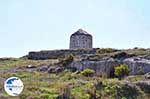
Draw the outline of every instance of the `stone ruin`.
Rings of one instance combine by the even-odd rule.
[[[88,59],[83,60],[82,58],[79,60],[75,60],[70,64],[67,66],[65,67],[71,68],[75,68],[79,71],[81,71],[86,68],[90,68],[94,70],[95,70],[97,75],[101,75],[105,74],[108,76],[110,76],[112,71],[114,67],[120,64],[126,64],[129,66],[130,74],[131,75],[144,74],[150,72],[150,59],[148,58],[143,57],[139,56],[134,56],[126,57],[126,54],[120,54],[118,55],[122,58],[117,57],[113,57],[107,56],[102,58],[98,58],[98,60],[91,60],[87,58]],[[89,57],[89,55],[97,55],[97,48],[92,48],[92,35],[88,34],[88,33],[81,29],[79,29],[79,30],[71,35],[70,40],[70,49],[62,50],[41,51],[37,52],[29,52],[28,56],[27,54],[28,59],[42,60],[49,59],[58,59],[59,57],[63,57],[71,54],[75,56],[85,57]],[[56,67],[58,66],[53,66]]]
[[[33,52],[29,52],[28,58],[31,59],[51,59],[58,58],[58,57],[67,55],[71,54],[76,55],[91,54],[95,54],[96,52],[96,48],[92,48],[92,35],[91,35],[85,31],[81,29],[79,29],[79,30],[72,34],[70,38],[70,49],[62,50],[57,50],[45,51]]]
[[[81,29],[79,29],[79,30],[72,34],[70,38],[70,49],[87,49],[92,48],[92,35],[91,35],[85,31]]]

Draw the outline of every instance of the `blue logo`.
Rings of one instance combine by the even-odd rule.
[[[23,83],[19,78],[15,77],[11,77],[7,79],[4,84],[4,88],[8,95],[13,96],[17,96],[22,92],[24,87]]]

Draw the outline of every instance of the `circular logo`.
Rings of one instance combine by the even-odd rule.
[[[7,93],[11,96],[17,96],[23,91],[23,87],[24,87],[23,83],[19,78],[15,77],[11,77],[7,79],[4,84],[4,88]]]

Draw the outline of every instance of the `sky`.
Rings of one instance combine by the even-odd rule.
[[[84,30],[93,35],[93,47],[97,47],[104,48],[108,47],[111,48],[120,48],[118,49],[126,48],[124,49],[137,47],[150,48],[150,8],[149,3],[150,5],[150,0],[0,0],[0,57],[20,57],[26,55],[30,51],[50,50],[59,49],[69,49],[69,41],[70,35],[76,31],[80,28],[84,29]]]

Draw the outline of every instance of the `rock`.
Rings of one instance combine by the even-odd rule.
[[[99,60],[95,61],[96,60],[87,60],[89,59],[74,61],[69,65],[66,67],[71,69],[73,68],[74,70],[81,71],[87,68],[89,68],[95,70],[96,74],[99,75],[105,75],[109,77],[110,77],[112,73],[113,75],[114,69],[114,67],[119,65],[120,64],[127,64],[129,67],[129,75],[139,75],[144,74],[150,72],[150,60],[145,59],[140,57],[132,57],[119,60],[120,59],[115,59],[108,57],[107,58],[103,58]],[[127,57],[128,57],[130,56],[123,54]]]
[[[48,69],[48,73],[55,73],[55,70],[56,66],[50,66]]]
[[[47,69],[49,73],[60,72],[65,69],[70,69],[72,72],[79,71],[79,72],[87,68],[93,69],[96,73],[96,75],[105,75],[109,77],[114,73],[114,67],[119,65],[122,64],[127,64],[129,67],[129,75],[138,75],[145,74],[149,72],[150,72],[150,55],[147,55],[137,56],[137,54],[130,54],[126,52],[120,51],[115,52],[110,54],[104,55],[100,55],[96,54],[97,50],[98,49],[94,48],[92,49],[78,49],[60,50],[45,51],[35,52],[30,52],[28,56],[29,59],[59,59],[61,56],[61,58],[67,55],[73,54],[75,57],[76,58],[72,63],[63,65],[65,66],[61,67],[62,63],[59,64],[59,66],[57,66],[58,64],[55,66],[50,68],[46,67],[42,67],[44,66],[38,68],[39,71],[47,71]],[[34,67],[29,65],[27,68],[34,68]],[[149,78],[148,76],[147,78]],[[60,68],[57,68],[58,67]]]
[[[129,54],[125,52],[119,52],[115,53],[112,57],[112,58],[122,60],[126,58],[129,58],[135,56],[134,54]]]
[[[50,66],[48,69],[48,73],[58,73],[63,71],[64,69],[61,67],[54,66]]]
[[[25,67],[29,69],[36,68],[36,66],[31,65],[29,65],[27,66]]]
[[[150,60],[150,55],[149,54],[147,55],[141,56],[144,58],[148,60]]]
[[[74,72],[74,74],[79,74],[80,72],[81,71],[78,71]]]
[[[145,74],[149,72],[150,72],[150,60],[145,59],[138,57],[131,57],[133,58],[128,58],[124,60],[123,59],[123,63],[128,65],[129,66],[130,74],[131,75],[138,75]]]
[[[55,73],[59,73],[63,71],[64,69],[62,67],[58,67],[55,69]]]
[[[150,80],[146,80],[148,81],[138,81],[134,83],[141,88],[141,91],[142,89],[145,93],[149,93],[150,95]]]
[[[149,72],[144,75],[144,76],[146,79],[150,79],[150,72]]]
[[[40,60],[49,59],[58,59],[60,57],[72,54],[76,56],[76,55],[91,54],[95,54],[96,52],[96,48],[91,48],[93,49],[83,49],[85,50],[81,49],[83,50],[78,49],[74,49],[64,50],[55,50],[45,51],[33,52],[29,52],[29,54],[27,56],[28,59]]]
[[[95,71],[96,75],[105,75],[109,77],[111,75],[111,71],[112,71],[114,67],[118,65],[118,62],[111,58],[110,59],[97,61],[91,61],[87,60],[81,61],[83,60],[79,61],[73,61],[69,66],[68,64],[67,68],[76,68],[76,70],[81,71],[87,68],[93,69]]]
[[[40,66],[38,69],[38,71],[44,72],[48,70],[48,66]]]

